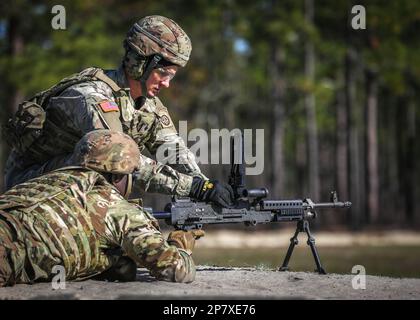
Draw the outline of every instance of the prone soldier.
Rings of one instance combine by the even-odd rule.
[[[95,130],[85,135],[76,146],[75,151],[67,162],[74,165],[59,169],[15,186],[0,197],[0,287],[22,283],[30,283],[42,281],[50,281],[54,275],[52,271],[54,266],[60,265],[64,267],[66,274],[66,280],[81,280],[97,276],[111,280],[134,280],[137,266],[147,267],[152,275],[160,280],[179,282],[192,282],[195,277],[195,266],[191,256],[196,239],[204,235],[202,231],[191,232],[177,231],[169,233],[167,241],[163,238],[156,220],[140,207],[127,201],[124,197],[128,197],[133,172],[138,169],[140,153],[137,144],[126,134],[107,130]]]

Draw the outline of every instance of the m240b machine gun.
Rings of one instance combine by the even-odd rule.
[[[309,220],[316,218],[318,209],[335,208],[351,208],[351,202],[340,202],[335,191],[331,192],[330,202],[314,203],[311,199],[275,200],[265,200],[269,191],[265,188],[249,189],[245,188],[244,178],[245,174],[244,159],[243,137],[240,137],[241,143],[235,145],[235,140],[232,136],[231,143],[231,171],[229,182],[235,192],[236,202],[234,208],[224,208],[213,204],[195,201],[188,198],[173,198],[171,202],[166,205],[164,212],[153,212],[154,217],[158,219],[164,219],[166,223],[182,230],[200,229],[207,224],[243,223],[252,226],[259,224],[278,222],[297,222],[296,232],[290,240],[290,244],[282,265],[278,271],[288,271],[288,264],[294,249],[298,242],[298,233],[306,232],[308,238],[307,243],[310,247],[316,264],[316,271],[321,274],[326,274],[319,257],[315,244],[315,240],[310,231]],[[234,158],[235,149],[241,157],[236,165]],[[239,145],[240,150],[235,148]]]

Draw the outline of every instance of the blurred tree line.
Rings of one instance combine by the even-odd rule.
[[[316,201],[327,200],[330,190],[337,189],[340,198],[353,201],[353,206],[348,214],[326,215],[320,220],[323,226],[341,224],[356,229],[368,226],[420,226],[419,202],[419,145],[416,141],[419,123],[420,52],[419,48],[420,2],[414,0],[392,1],[262,0],[246,1],[232,0],[210,1],[89,0],[59,1],[66,8],[66,30],[54,30],[50,24],[55,14],[50,12],[56,1],[3,0],[0,5],[0,120],[3,125],[22,99],[52,85],[62,78],[89,66],[98,66],[106,69],[117,67],[121,60],[123,39],[130,26],[141,17],[153,14],[168,16],[178,22],[189,35],[193,44],[192,58],[186,68],[182,69],[162,97],[176,124],[181,120],[188,120],[188,129],[239,128],[265,129],[264,143],[265,167],[263,175],[246,177],[250,186],[265,186],[269,188],[271,198],[311,198]],[[351,12],[353,5],[363,5],[366,10],[366,29],[353,30],[351,21],[355,15]],[[202,165],[203,170],[209,177],[226,178],[230,168],[226,165]],[[9,150],[3,138],[1,142],[0,165],[2,173]],[[163,197],[145,197],[146,204],[162,208]]]

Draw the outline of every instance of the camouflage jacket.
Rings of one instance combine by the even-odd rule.
[[[102,81],[88,81],[70,86],[60,94],[50,99],[46,107],[46,119],[41,135],[23,155],[13,151],[7,162],[5,176],[7,188],[50,171],[67,165],[75,144],[85,133],[100,128],[113,129],[117,125],[135,140],[142,152],[146,147],[151,154],[155,155],[158,148],[164,143],[175,147],[176,163],[166,166],[144,156],[143,163],[136,181],[138,187],[142,190],[184,196],[188,195],[192,181],[192,176],[198,175],[204,177],[195,161],[195,157],[185,145],[184,141],[180,138],[167,110],[158,98],[147,99],[142,107],[138,111],[134,107],[134,102],[130,96],[128,84],[121,66],[118,70],[107,71],[106,75],[114,81],[121,90],[124,100],[116,97],[115,92],[109,85]],[[106,116],[110,114],[114,115],[118,111],[117,123],[107,120]]]
[[[51,280],[53,267],[59,264],[65,268],[67,280],[79,280],[96,275],[111,267],[117,260],[116,252],[121,250],[139,265],[149,269],[152,276],[161,280],[181,282],[192,282],[195,276],[195,267],[191,256],[185,251],[168,244],[162,236],[157,221],[140,207],[125,200],[98,172],[74,167],[55,171],[16,186],[0,196],[0,281],[3,285]]]

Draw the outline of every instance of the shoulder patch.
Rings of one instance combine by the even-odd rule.
[[[155,109],[155,113],[159,116],[161,116],[165,114],[168,114],[168,112],[167,108],[166,108],[158,97],[154,97],[153,100],[152,99]]]
[[[167,115],[162,115],[160,118],[160,120],[162,124],[162,125],[166,126],[170,126],[171,125],[171,121]]]
[[[153,101],[155,105],[155,112],[158,117],[161,124],[163,128],[166,128],[174,126],[170,116],[168,110],[163,104],[160,100],[159,98],[155,97],[153,100]]]
[[[114,101],[105,100],[100,102],[99,101],[99,105],[101,109],[104,113],[116,111],[117,112],[119,111],[119,107],[118,106]]]

